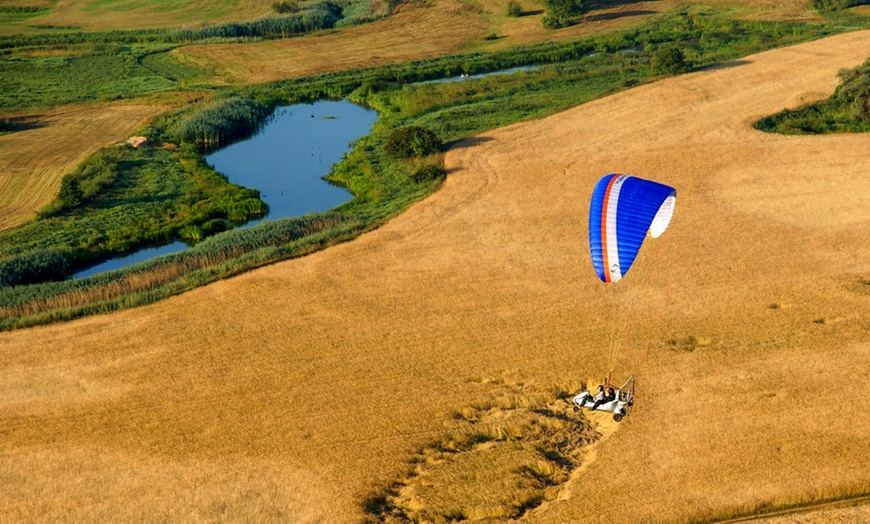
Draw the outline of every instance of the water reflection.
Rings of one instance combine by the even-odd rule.
[[[367,134],[377,119],[377,112],[344,100],[339,101],[321,101],[311,104],[299,104],[278,108],[262,130],[249,139],[231,145],[206,156],[206,161],[234,183],[260,190],[262,199],[269,205],[269,212],[263,219],[276,219],[302,215],[312,212],[329,210],[349,200],[353,196],[346,190],[321,180],[349,149],[351,142]]]

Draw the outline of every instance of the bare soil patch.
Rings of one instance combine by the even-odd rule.
[[[767,135],[750,128],[755,118],[834,91],[837,70],[864,62],[870,47],[870,32],[863,31],[748,57],[738,63],[646,85],[547,118],[504,128],[455,147],[445,156],[449,174],[442,190],[371,234],[307,257],[270,266],[147,307],[63,324],[0,334],[0,474],[11,497],[0,498],[0,512],[18,520],[100,520],[217,519],[351,522],[365,519],[365,502],[374,490],[402,477],[421,449],[450,435],[463,408],[492,402],[498,381],[578,390],[577,377],[595,376],[608,368],[607,343],[615,330],[623,330],[613,376],[638,375],[636,409],[560,487],[557,496],[524,515],[527,522],[678,522],[747,513],[759,508],[868,492],[870,414],[858,407],[867,390],[866,364],[870,355],[870,304],[854,287],[868,277],[870,212],[843,195],[870,191],[866,177],[840,175],[870,171],[870,136],[788,137]],[[600,175],[617,171],[653,178],[678,188],[675,220],[647,259],[613,289],[597,282],[584,241],[589,192]],[[687,351],[673,350],[668,340],[716,341]],[[615,323],[629,310],[630,330]],[[61,375],[57,388],[43,387]]]

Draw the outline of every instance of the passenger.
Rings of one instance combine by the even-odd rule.
[[[596,396],[594,406],[593,404],[592,411],[596,410],[599,405],[613,401],[615,398],[615,393],[613,387],[608,387],[606,394],[603,387],[604,386],[599,386],[600,391],[599,395]]]
[[[583,407],[587,401],[591,399],[595,402],[595,407],[591,408],[594,410],[600,402],[604,399],[605,395],[604,386],[599,384],[598,389],[598,393],[592,398],[591,394],[584,398],[581,402],[580,407]]]

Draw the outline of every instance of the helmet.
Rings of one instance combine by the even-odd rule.
[[[600,390],[604,390],[604,386],[603,385],[599,385],[598,388]]]

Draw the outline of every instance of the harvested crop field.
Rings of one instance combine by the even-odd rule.
[[[122,104],[100,104],[59,108],[43,112],[9,117],[18,131],[0,137],[0,165],[4,166],[0,178],[0,230],[10,228],[34,217],[37,212],[53,200],[59,188],[62,176],[69,172],[100,147],[125,140],[148,120],[166,109],[166,105]]]
[[[310,256],[260,269],[147,307],[58,325],[0,334],[0,473],[4,486],[0,511],[11,520],[281,520],[299,522],[348,522],[413,514],[436,519],[506,515],[524,503],[528,522],[679,522],[747,514],[763,508],[866,493],[870,487],[870,414],[862,409],[870,347],[870,212],[861,195],[870,194],[870,136],[785,137],[756,132],[750,125],[758,117],[831,94],[840,68],[860,65],[870,51],[870,32],[864,31],[755,55],[723,66],[639,87],[538,121],[515,125],[457,144],[445,157],[450,174],[441,190],[374,232]],[[644,246],[647,254],[615,288],[597,282],[584,244],[589,193],[598,177],[616,171],[652,178],[678,188],[675,220],[663,237]],[[613,332],[624,331],[613,375],[637,374],[639,389],[635,412],[617,426],[604,414],[573,415],[559,395],[605,372]],[[513,475],[524,472],[544,485],[535,496],[532,481],[505,484],[499,499],[464,508],[451,497],[455,477],[496,483],[480,467],[490,462]],[[542,442],[563,437],[572,424],[583,434],[560,459],[561,470],[529,455]],[[515,429],[535,427],[536,439],[526,445]]]
[[[229,22],[259,18],[273,14],[270,0],[175,0],[171,2],[148,0],[67,0],[59,2],[25,0],[16,4],[28,3],[33,6],[45,9],[45,13],[37,13],[16,24],[9,24],[0,30],[7,33],[28,32],[36,29],[61,28],[89,31],[105,31],[187,26],[191,27],[198,26],[205,22]]]
[[[539,0],[521,2],[524,16],[507,17],[505,0],[484,0],[477,2],[458,0],[435,0],[430,2],[409,2],[400,4],[392,15],[379,21],[321,35],[253,43],[185,46],[172,52],[181,60],[197,64],[208,70],[215,71],[229,81],[237,83],[262,82],[355,68],[376,66],[463,52],[500,49],[546,41],[567,40],[619,30],[640,24],[678,5],[674,0],[622,2],[597,5],[582,17],[580,22],[558,31],[548,30],[541,25],[545,5]],[[715,3],[718,7],[731,9],[742,18],[757,20],[812,20],[818,17],[805,1],[723,0]]]
[[[676,5],[672,0],[625,3],[598,9],[585,17],[583,22],[559,31],[544,30],[541,23],[543,4],[536,2],[524,4],[529,16],[514,18],[504,17],[505,2],[486,1],[479,4],[458,0],[436,0],[432,2],[412,2],[400,5],[392,15],[383,20],[322,35],[246,44],[188,45],[173,51],[182,61],[196,63],[208,70],[213,70],[236,83],[260,82],[311,75],[346,69],[375,66],[478,50],[488,50],[552,40],[564,40],[611,31],[644,21]],[[494,40],[484,40],[489,33],[499,36]]]

